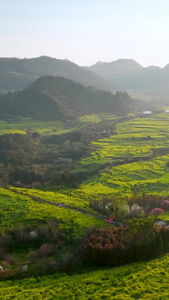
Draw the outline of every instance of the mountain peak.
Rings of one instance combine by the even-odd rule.
[[[114,64],[118,64],[124,66],[128,66],[138,68],[143,68],[143,66],[141,65],[133,59],[126,59],[120,58],[122,59],[119,59],[113,62]]]
[[[105,62],[100,61],[96,62],[93,66],[99,66],[97,65],[107,64]]]
[[[141,69],[143,69],[143,66],[142,66],[134,60],[132,59],[118,59],[118,60],[110,62],[104,63],[99,62],[89,67],[89,70],[93,71],[96,74],[103,77],[108,79],[111,80],[111,77],[115,75],[115,76],[119,76],[119,74],[124,74],[133,72],[138,71]]]

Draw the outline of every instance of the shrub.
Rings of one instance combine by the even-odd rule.
[[[55,249],[54,245],[50,243],[45,243],[47,244],[43,244],[40,248],[38,252],[39,256],[43,257],[46,256],[50,256],[54,253]]]
[[[110,203],[111,205],[112,199],[108,198],[104,198],[101,200],[92,200],[89,205],[90,205],[91,208],[96,211],[100,213],[107,214],[111,213],[110,212],[109,207]]]
[[[153,208],[155,209],[151,210],[150,215],[157,215],[165,213],[164,212],[164,210],[159,208]]]
[[[165,211],[169,211],[169,200],[165,200],[163,201],[162,201],[160,205],[164,210]]]
[[[42,275],[40,276],[50,274],[54,272],[56,272],[57,268],[57,265],[55,260],[51,257],[46,257],[42,258],[36,261],[36,263],[32,268],[32,273],[35,275],[40,275],[38,274]]]
[[[124,217],[128,215],[129,211],[129,206],[126,200],[118,199],[112,201],[109,207],[110,211],[114,214],[116,218],[121,219],[125,218]]]
[[[0,271],[0,280],[4,280],[8,278],[13,277],[15,274],[14,270],[10,269],[3,269],[1,270]]]

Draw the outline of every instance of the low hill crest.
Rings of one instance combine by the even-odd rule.
[[[25,117],[29,117],[42,120],[60,120],[73,119],[86,114],[106,112],[104,113],[125,113],[135,111],[136,102],[126,93],[117,92],[116,94],[100,90],[97,90],[91,87],[85,87],[82,85],[71,80],[61,77],[44,76],[38,79],[28,87],[23,90],[8,95],[0,98],[0,117],[4,118],[20,116]]]

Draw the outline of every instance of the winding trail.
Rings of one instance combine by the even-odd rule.
[[[16,190],[10,187],[6,186],[7,187],[3,187],[7,190],[14,192],[14,193],[26,196],[35,201],[41,203],[54,206],[73,210],[77,212],[91,216],[97,219],[99,219],[105,221],[105,217],[100,215],[94,214],[96,213],[91,213],[80,208],[76,208],[62,203],[57,203],[48,201],[42,198],[37,197],[32,195],[26,194],[21,191]]]

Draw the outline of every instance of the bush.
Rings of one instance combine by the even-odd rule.
[[[151,210],[150,215],[157,215],[164,214],[164,210],[159,208],[153,208],[155,209]]]
[[[109,207],[110,203],[111,205],[112,199],[108,198],[104,198],[101,200],[92,200],[89,205],[92,209],[100,213],[108,215],[110,212]]]
[[[125,200],[116,199],[112,201],[109,207],[110,210],[116,218],[121,219],[122,219],[128,215],[129,213],[129,206],[126,200]]]
[[[49,243],[45,243],[47,244],[43,244],[40,248],[38,252],[39,256],[43,257],[46,256],[51,256],[55,251],[56,250],[53,244]]]

